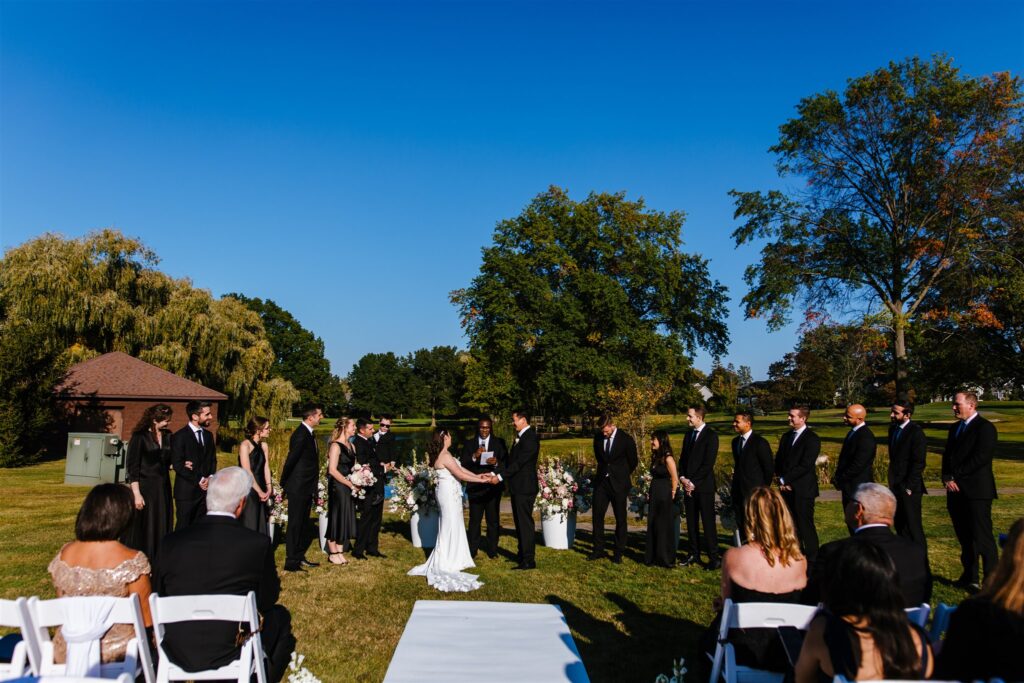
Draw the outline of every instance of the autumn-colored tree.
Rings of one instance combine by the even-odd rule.
[[[657,407],[672,389],[671,383],[653,378],[631,375],[619,386],[610,386],[602,388],[599,392],[597,406],[601,411],[614,417],[616,424],[634,437],[643,462],[650,453],[649,439],[652,432],[650,418],[654,413]]]
[[[887,315],[897,386],[905,379],[907,325],[923,316],[933,295],[958,283],[961,275],[992,256],[1021,225],[1005,218],[1022,174],[1021,80],[1005,72],[979,78],[963,76],[947,58],[937,57],[927,62],[914,57],[849,81],[842,95],[831,90],[805,98],[797,105],[798,116],[780,126],[780,140],[770,151],[777,153],[780,176],[796,175],[806,182],[802,190],[732,193],[742,225],[733,235],[738,245],[766,240],[760,262],[747,268],[745,278],[750,288],[744,300],[747,317],[767,317],[770,329],[783,326],[796,299],[813,308],[847,310],[860,302]],[[978,325],[995,324],[983,299],[967,302]],[[932,306],[934,317],[958,313]]]

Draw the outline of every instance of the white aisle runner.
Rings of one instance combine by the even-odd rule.
[[[384,679],[385,683],[482,682],[488,683],[555,682],[589,683],[589,679],[561,610],[556,605],[465,601],[421,601],[416,602]]]

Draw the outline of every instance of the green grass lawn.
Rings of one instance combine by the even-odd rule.
[[[511,517],[504,517],[499,560],[481,559],[477,571],[486,585],[472,594],[441,594],[427,587],[424,578],[405,576],[407,569],[424,560],[424,552],[411,546],[407,521],[386,514],[380,547],[388,559],[356,562],[347,567],[322,566],[303,574],[283,574],[282,603],[291,610],[300,652],[306,655],[306,665],[325,681],[381,681],[416,599],[507,601],[557,604],[562,608],[592,681],[652,681],[657,674],[670,670],[672,659],[684,656],[690,664],[690,680],[696,680],[697,640],[712,617],[711,603],[718,593],[719,574],[698,568],[667,570],[642,566],[643,536],[632,532],[626,561],[621,565],[584,561],[592,546],[589,533],[582,530],[572,551],[557,551],[538,546],[537,572],[511,572],[515,543]],[[0,500],[0,597],[54,595],[46,566],[62,544],[72,538],[74,517],[88,488],[63,486],[63,460],[3,472],[4,494]],[[942,496],[929,496],[923,501],[931,562],[937,578],[933,602],[958,603],[966,594],[949,583],[959,574],[958,549]],[[999,416],[1000,450],[995,465],[1000,488],[1024,486],[1024,466],[1021,452],[1024,439],[1024,404],[1002,404],[985,416]],[[817,520],[822,543],[846,535],[839,502],[819,502]],[[994,528],[1003,530],[1024,513],[1024,494],[1006,494],[994,503]],[[815,411],[812,422],[836,452],[845,429],[839,423],[840,411]],[[927,424],[931,448],[941,448],[941,420],[948,419],[948,406],[925,406],[917,417]],[[542,441],[542,454],[586,452],[591,440],[567,438]],[[774,445],[786,426],[781,414],[758,419],[757,426]],[[682,433],[686,419],[664,416],[658,419],[674,433]],[[732,417],[712,416],[711,424],[725,436]],[[876,412],[869,419],[880,434],[888,415]],[[929,472],[938,473],[938,453],[930,455]],[[235,464],[236,456],[222,452],[221,465]],[[284,547],[277,548],[279,566],[283,565]],[[723,531],[720,541],[723,546],[729,542]]]

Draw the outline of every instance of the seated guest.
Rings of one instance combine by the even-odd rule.
[[[801,552],[793,520],[782,496],[778,491],[762,486],[752,489],[745,507],[745,534],[749,541],[746,545],[728,550],[724,556],[721,583],[721,597],[715,604],[719,609],[726,598],[736,602],[763,602],[798,603],[807,580],[807,562]],[[738,664],[776,671],[785,671],[788,663],[776,631],[772,629],[757,629],[729,635],[736,652]],[[720,610],[702,640],[705,650],[713,655],[722,617]]]
[[[888,553],[872,543],[855,542],[842,545],[835,559],[834,570],[827,578],[824,607],[811,621],[795,669],[796,683],[816,683],[841,674],[849,680],[920,679],[930,675],[932,668],[931,652],[924,630],[910,622],[904,609],[895,566]]]
[[[75,540],[63,546],[48,568],[58,597],[73,596],[101,596],[124,597],[134,593],[139,595],[145,626],[151,626],[148,598],[151,591],[150,564],[145,554],[122,545],[118,540],[132,524],[134,505],[133,496],[129,488],[118,484],[107,483],[96,486],[87,495],[78,513],[75,524]],[[103,663],[124,660],[127,642],[135,637],[134,627],[129,624],[115,624],[101,637],[100,656]],[[55,663],[64,663],[66,659],[66,643],[59,630],[53,639]]]
[[[1024,660],[1016,650],[1024,640],[1024,518],[1020,518],[1012,525],[1002,554],[993,572],[977,595],[962,602],[952,616],[936,667],[936,676],[945,680],[987,680],[997,678],[1009,681],[1024,681]]]
[[[290,614],[281,606],[275,605],[280,593],[280,583],[274,564],[273,550],[268,536],[246,528],[238,520],[247,502],[253,477],[241,467],[228,467],[210,476],[207,494],[207,514],[196,523],[168,536],[162,548],[156,580],[157,592],[162,596],[217,594],[244,595],[255,590],[257,606],[263,618],[261,637],[269,662],[268,678],[275,683],[282,678],[296,643],[290,631]],[[166,626],[163,647],[170,660],[185,670],[192,672],[224,666],[238,657],[241,647],[236,641],[238,625],[225,622],[200,622],[171,623]]]
[[[831,542],[822,546],[812,569],[804,601],[810,604],[815,604],[823,600],[823,589],[827,577],[833,575],[836,554],[847,543],[864,541],[871,542],[885,551],[893,561],[897,570],[899,584],[904,600],[904,607],[914,607],[931,600],[932,579],[925,547],[894,533],[892,529],[897,503],[895,496],[888,487],[875,483],[863,483],[858,486],[845,509],[846,522],[852,537]]]

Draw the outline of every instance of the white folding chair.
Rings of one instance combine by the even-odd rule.
[[[929,633],[929,638],[931,642],[933,651],[936,655],[940,652],[945,635],[948,629],[950,620],[952,613],[956,611],[957,606],[944,603],[940,603],[936,609],[932,620],[932,624]]]
[[[922,603],[920,606],[908,608],[905,611],[909,620],[922,628],[926,626],[931,609],[929,603]]]
[[[28,676],[3,682],[6,683],[112,683],[134,683],[133,677],[127,673],[123,673],[115,679],[106,678],[86,677],[43,676],[42,677],[32,676]]]
[[[0,680],[11,679],[38,672],[39,668],[38,644],[29,619],[27,602],[25,598],[21,597],[12,600],[0,600],[0,626],[20,629],[21,640],[15,644],[10,662],[0,662]],[[12,638],[18,637],[11,633]]]
[[[158,665],[156,679],[158,683],[181,680],[237,679],[238,683],[248,683],[252,672],[256,674],[258,683],[267,683],[264,662],[264,653],[259,631],[259,619],[255,594],[252,590],[245,596],[223,595],[201,595],[162,597],[154,593],[150,597],[150,604],[160,661]],[[235,624],[248,623],[252,636],[243,645],[238,659],[222,667],[198,672],[186,672],[169,660],[163,646],[166,624],[191,621],[227,621]]]
[[[138,595],[134,593],[122,598],[110,598],[116,602],[107,620],[112,624],[131,624],[136,635],[127,642],[125,660],[118,662],[105,663],[101,665],[100,678],[105,679],[118,678],[125,673],[133,679],[141,673],[147,683],[153,683],[155,679],[153,665]],[[39,672],[41,676],[64,676],[67,665],[53,663],[53,645],[49,629],[62,626],[66,621],[66,613],[72,601],[93,599],[91,596],[70,596],[43,601],[33,596],[28,602],[28,616],[39,644]]]
[[[818,607],[785,603],[734,603],[731,599],[727,599],[723,607],[722,619],[711,672],[710,683],[717,683],[721,675],[727,683],[736,683],[740,681],[778,682],[783,680],[783,674],[737,665],[735,658],[735,650],[732,644],[728,642],[729,631],[733,629],[762,628],[778,628],[782,626],[793,626],[804,631],[817,611]]]

